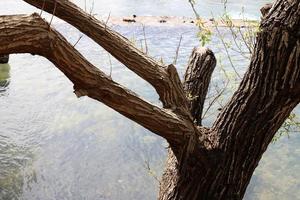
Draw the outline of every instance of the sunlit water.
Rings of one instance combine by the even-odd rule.
[[[110,14],[113,16],[126,16],[135,14],[142,16],[158,16],[156,15],[165,16],[193,16],[192,10],[187,0],[151,0],[153,1],[145,0],[72,0],[83,9],[101,16]],[[259,17],[258,12],[262,5],[271,2],[270,0],[257,0],[253,1],[247,0],[227,0],[227,10],[232,17],[237,18],[245,17],[249,18],[258,19]],[[197,0],[196,8],[201,16],[206,17],[218,16],[222,14],[224,10],[224,0]],[[0,3],[1,7],[1,11],[3,14],[12,13],[20,13],[37,11],[38,10],[29,6],[21,0],[1,0]]]
[[[78,200],[94,200],[98,199],[115,200],[127,199],[140,200],[151,200],[156,198],[158,190],[158,181],[155,179],[161,175],[166,154],[166,145],[165,141],[100,103],[87,98],[77,99],[73,93],[72,85],[68,79],[47,60],[41,57],[24,54],[11,56],[9,65],[0,65],[0,199],[45,200],[55,199]],[[300,164],[299,160],[300,146],[300,134],[296,133],[282,138],[268,149],[254,175],[246,195],[245,200],[292,199],[299,199],[300,193]],[[182,26],[176,27],[159,26],[155,27],[146,27],[147,42],[151,55],[158,59],[162,58],[165,63],[173,62],[180,37],[183,34],[177,65],[178,71],[182,77],[190,53],[193,47],[198,45],[196,30],[193,26]],[[174,15],[179,13],[171,10],[155,9],[166,5],[178,7],[171,2],[183,5],[182,1],[152,1],[153,5],[145,1],[95,1],[95,12],[111,10],[120,15],[141,12],[154,15]],[[130,88],[152,103],[159,104],[158,98],[153,89],[146,83],[121,65],[112,58],[112,76],[114,80]],[[85,36],[76,47],[94,64],[106,73],[110,72],[109,55],[101,49]],[[218,39],[214,37],[210,46],[216,53],[219,60],[219,65],[214,73],[213,84],[221,84],[222,74],[220,63],[230,72],[231,69]],[[140,40],[144,38],[142,28],[138,25],[130,26],[116,26],[112,27],[137,43],[139,47]],[[20,1],[12,1],[8,4],[0,0],[0,13],[10,14],[15,9],[19,12],[31,12],[34,8],[23,6],[18,6]],[[71,43],[75,43],[80,35],[75,29],[63,23],[55,23],[55,27],[66,36]],[[234,55],[234,61],[239,71],[242,75],[247,67],[247,62],[238,55]],[[249,3],[248,7],[258,8],[258,4],[264,1]],[[210,125],[214,117],[213,115],[205,120],[205,125]],[[182,9],[182,15],[189,15],[190,11]],[[151,169],[156,175],[152,175],[147,169],[148,162]],[[230,4],[240,7],[245,1]],[[228,35],[227,30],[221,30],[223,34]],[[211,6],[215,4],[209,4],[206,0],[206,5]],[[218,5],[218,1],[209,1],[214,3]],[[226,103],[226,98],[221,102]],[[216,111],[216,106],[211,112]],[[256,11],[253,15],[258,16]]]

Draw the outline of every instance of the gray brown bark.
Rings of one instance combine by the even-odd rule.
[[[194,124],[188,123],[183,119],[175,114],[172,110],[160,108],[142,99],[136,94],[115,82],[101,71],[90,63],[54,29],[50,28],[48,23],[41,19],[37,13],[30,16],[23,15],[9,16],[2,16],[0,19],[0,54],[25,53],[30,53],[43,56],[47,58],[60,70],[67,76],[74,85],[75,94],[79,97],[83,96],[87,96],[100,101],[122,114],[152,131],[172,142],[177,143],[182,143],[183,139],[183,133],[187,133],[194,132]],[[12,37],[14,41],[12,46],[11,43]]]
[[[25,53],[37,54],[47,58],[70,79],[74,86],[75,93],[78,97],[87,96],[103,103],[167,140],[170,144],[169,153],[165,172],[162,178],[159,197],[160,200],[188,200],[193,199],[202,200],[213,200],[242,199],[254,170],[272,138],[281,125],[300,100],[300,0],[289,1],[285,0],[277,1],[265,15],[262,21],[255,48],[249,68],[242,81],[239,88],[222,111],[211,128],[200,126],[202,109],[209,82],[215,63],[212,53],[207,50],[199,54],[195,51],[191,59],[185,78],[185,88],[180,81],[176,69],[173,65],[162,66],[136,48],[125,38],[108,28],[106,24],[85,13],[68,0],[57,1],[53,0],[40,1],[36,0],[23,0],[37,7],[42,8],[68,22],[93,39],[134,72],[150,83],[156,90],[163,104],[163,108],[151,104],[112,80],[97,68],[88,62],[83,56],[46,22],[36,14],[29,16],[0,16],[0,54]]]
[[[66,0],[57,1],[53,0],[23,0],[26,2],[38,8],[43,9],[49,13],[54,15],[69,23],[88,36],[101,46],[113,56],[131,70],[151,84],[156,89],[164,108],[170,108],[173,110],[177,110],[188,115],[187,103],[180,79],[174,66],[172,65],[165,66],[156,61],[137,48],[127,39],[113,30],[104,22],[99,20],[82,10],[70,1]]]
[[[201,164],[200,162],[188,162],[187,168],[183,168],[178,159],[171,151],[167,164],[164,180],[172,184],[166,185],[162,184],[160,196],[160,200],[173,199],[196,199],[241,200],[245,193],[247,186],[258,163],[276,132],[287,117],[300,100],[299,83],[300,85],[300,33],[300,1],[277,1],[271,11],[267,13],[261,24],[261,32],[258,33],[257,42],[248,72],[246,73],[240,86],[230,101],[219,116],[212,128],[208,130],[218,143],[214,151],[208,153],[215,156],[218,162],[211,162],[212,165]],[[191,154],[191,158],[186,158],[186,160],[191,160],[196,157],[198,153]]]
[[[161,181],[159,196],[158,200],[179,199],[198,199],[198,193],[205,189],[205,186],[201,184],[203,178],[207,177],[208,169],[214,165],[215,160],[209,156],[211,150],[202,148],[193,148],[189,149],[189,142],[185,146],[179,149],[173,146],[172,145],[168,152],[168,158],[166,162],[166,168]],[[216,60],[213,52],[209,49],[201,47],[202,48],[194,48],[190,57],[184,79],[184,87],[189,103],[189,108],[193,118],[194,123],[200,125],[202,118],[202,112],[212,73],[216,65]],[[209,134],[209,129],[201,128],[202,134]],[[204,159],[198,159],[199,155],[206,155]],[[200,145],[197,141],[196,146]]]
[[[187,97],[189,101],[189,108],[195,123],[201,126],[202,116],[203,109],[211,78],[214,69],[216,65],[216,59],[213,53],[210,49],[202,48],[194,48],[189,60],[183,83],[185,92]]]

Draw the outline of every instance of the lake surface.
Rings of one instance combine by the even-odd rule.
[[[110,14],[113,16],[127,16],[135,14],[142,16],[193,16],[192,10],[187,0],[151,0],[153,1],[145,0],[72,0],[83,9],[98,15],[101,16]],[[253,1],[245,0],[227,0],[227,8],[232,17],[239,18],[243,17],[254,19],[259,19],[259,9],[265,4],[271,2],[270,0],[257,0]],[[218,16],[224,13],[224,0],[198,0],[196,6],[198,11],[201,16],[206,17]],[[2,14],[13,13],[20,13],[37,11],[38,10],[29,6],[21,0],[8,0],[10,1],[1,0],[0,2]]]
[[[78,200],[116,200],[127,199],[138,200],[142,199],[151,200],[156,198],[158,190],[158,181],[155,179],[161,175],[166,154],[166,142],[143,128],[100,103],[87,98],[77,99],[73,93],[72,85],[68,79],[47,60],[40,57],[24,54],[11,56],[9,65],[0,65],[0,200],[18,199],[23,200],[51,200],[55,199]],[[266,200],[299,199],[300,193],[300,133],[293,133],[288,137],[284,136],[270,146],[263,158],[252,179],[245,198],[247,200]],[[146,27],[147,41],[150,55],[167,63],[173,63],[180,36],[183,35],[177,66],[179,73],[183,75],[187,61],[193,47],[199,44],[196,35],[197,29],[191,26],[170,27],[166,26]],[[149,15],[190,15],[188,4],[185,11],[184,0],[164,1],[136,1],[115,0],[111,1],[95,1],[94,12],[99,13],[106,12],[110,10],[117,15],[127,15],[140,12]],[[116,60],[112,59],[112,75],[113,79],[133,90],[152,103],[159,104],[158,98],[151,86],[121,65]],[[83,54],[94,64],[106,73],[110,72],[109,55],[87,38],[83,37],[76,47]],[[213,76],[213,85],[222,83],[223,74],[221,66],[232,72],[221,45],[217,37],[213,37],[210,46],[216,54],[219,62]],[[16,0],[4,1],[0,0],[0,14],[11,14],[15,12],[30,12],[37,9],[27,6]],[[139,25],[121,26],[112,26],[140,46],[140,41],[144,38],[142,29]],[[81,34],[66,24],[56,21],[54,26],[67,37],[70,42],[75,43]],[[265,1],[229,1],[233,8],[239,8],[246,3],[249,8],[249,16],[259,17],[257,9]],[[241,76],[246,69],[248,61],[233,52],[229,52],[233,55],[233,60]],[[207,6],[222,6],[218,1],[198,1]],[[210,115],[205,120],[205,124],[209,126],[214,119],[215,115]],[[226,97],[220,102],[225,104],[234,89],[226,91]],[[222,34],[229,38],[228,30],[221,29]],[[151,172],[146,169],[149,163]],[[209,113],[214,113],[216,106]],[[76,1],[83,6],[82,1]],[[296,111],[299,116],[299,108]]]

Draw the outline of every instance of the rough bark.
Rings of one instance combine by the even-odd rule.
[[[172,147],[168,151],[168,157],[166,163],[165,171],[162,178],[158,200],[179,199],[197,199],[200,188],[204,189],[206,187],[200,184],[202,178],[206,177],[208,172],[207,170],[213,166],[216,161],[214,158],[209,158],[212,153],[210,149],[203,150],[202,148],[198,149],[194,149],[189,153],[184,153],[188,151],[186,146],[180,149]],[[187,69],[184,78],[184,87],[189,103],[189,108],[193,118],[194,123],[200,125],[202,118],[202,112],[212,73],[216,65],[216,60],[214,54],[210,49],[201,47],[202,48],[194,48],[188,62]],[[209,129],[202,127],[201,130],[202,134],[206,134],[209,135]],[[199,155],[206,155],[207,160],[202,160],[198,159]],[[217,152],[214,156],[218,157]],[[211,144],[213,147],[215,144]]]
[[[207,92],[209,78],[213,69],[214,62],[196,64],[197,59],[207,61],[203,57],[213,60],[213,56],[207,51],[196,59],[191,59],[191,64],[186,74],[185,81],[186,92],[198,98],[187,99],[174,65],[162,66],[138,50],[124,38],[109,28],[103,23],[85,13],[67,0],[23,0],[33,5],[52,13],[71,24],[93,39],[123,63],[134,72],[153,85],[160,97],[164,108],[160,108],[145,101],[129,90],[116,83],[86,60],[83,56],[58,33],[36,14],[29,16],[0,16],[0,54],[25,53],[32,53],[46,57],[72,81],[77,96],[88,96],[105,104],[160,136],[166,138],[170,145],[167,167],[161,182],[159,200],[228,200],[241,200],[255,168],[274,135],[295,106],[300,102],[300,0],[278,0],[263,18],[249,69],[245,75],[238,89],[218,117],[211,129],[196,125],[201,123],[201,108]]]
[[[165,138],[170,142],[182,143],[184,133],[189,134],[194,131],[194,125],[183,119],[170,110],[157,107],[142,99],[131,91],[121,86],[112,80],[101,71],[90,63],[54,29],[50,28],[48,23],[41,19],[37,13],[30,16],[23,15],[9,16],[4,16],[0,17],[0,54],[25,53],[30,53],[43,56],[50,60],[53,64],[67,76],[74,85],[75,94],[78,96],[88,96],[102,102],[120,113],[145,127],[151,131]]]
[[[23,0],[26,2],[51,14],[53,14],[77,28],[96,42],[128,68],[147,81],[156,89],[164,108],[170,108],[175,111],[189,115],[187,106],[187,102],[184,93],[176,68],[172,65],[164,66],[159,63],[138,49],[127,39],[113,30],[104,22],[97,19],[90,14],[85,12],[73,3],[67,0]]]
[[[223,171],[217,174],[225,180],[215,180],[215,184],[229,186],[219,188],[220,195],[226,197],[226,195],[235,195],[237,199],[241,199],[244,193],[252,175],[260,159],[277,131],[299,101],[300,92],[296,90],[300,85],[300,0],[294,1],[277,1],[261,23],[261,30],[258,34],[254,53],[252,57],[250,66],[239,88],[216,121],[212,129],[215,131],[219,139],[219,148],[224,152],[223,163]]]
[[[186,158],[186,160],[190,160],[184,169],[178,158],[170,153],[164,178],[164,182],[170,182],[161,185],[160,200],[188,199],[213,200],[241,200],[244,195],[255,168],[276,132],[293,109],[300,102],[300,95],[299,91],[300,83],[300,22],[300,1],[277,1],[271,11],[266,15],[261,24],[261,30],[257,37],[257,42],[250,66],[239,88],[217,119],[213,127],[208,131],[218,144],[214,150],[210,153],[218,160],[208,167],[204,164],[194,160],[198,153],[190,154],[192,158]]]
[[[214,69],[216,65],[216,59],[213,53],[210,49],[205,48],[194,48],[189,60],[186,72],[184,78],[184,84],[183,82],[185,92],[187,97],[189,101],[189,108],[192,115],[193,119],[196,124],[201,125],[202,115],[203,109],[211,78]]]
[[[211,148],[201,148],[201,144],[196,143],[192,149],[188,144],[179,149],[175,147],[171,147],[168,152],[168,158],[166,162],[165,172],[162,177],[161,186],[160,184],[159,200],[184,199],[198,199],[200,198],[199,194],[205,193],[208,186],[205,180],[208,177],[214,172],[213,169],[219,156],[218,152]],[[214,54],[210,49],[201,47],[202,48],[194,48],[189,60],[186,72],[184,77],[184,81],[183,85],[189,101],[189,108],[193,118],[194,123],[200,125],[202,118],[202,112],[212,73],[216,65],[216,60]],[[209,137],[213,136],[208,128],[201,127],[201,133]],[[214,141],[210,143],[210,147],[215,147],[217,140],[214,138],[210,138],[209,141]],[[201,155],[205,155],[206,160],[197,158]]]
[[[267,3],[269,4],[265,4],[260,10],[263,18],[264,17],[269,13],[269,12],[273,5],[272,3]]]

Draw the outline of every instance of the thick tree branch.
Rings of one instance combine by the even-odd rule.
[[[251,60],[250,66],[239,88],[229,103],[224,109],[218,118],[214,126],[216,130],[221,129],[223,139],[228,138],[227,133],[236,134],[244,130],[240,128],[245,128],[247,123],[251,123],[255,122],[256,129],[260,131],[267,125],[263,123],[268,119],[272,122],[285,120],[279,118],[285,116],[283,113],[288,112],[300,102],[296,98],[300,80],[300,0],[296,0],[289,3],[285,1],[278,1],[273,7],[261,24],[261,32],[258,33],[256,49]],[[270,123],[268,129],[273,130],[267,134],[273,135],[277,129],[274,130],[275,123]],[[251,120],[245,121],[247,116],[251,116]],[[285,12],[282,12],[282,7],[285,7]],[[234,124],[230,123],[234,120]],[[282,111],[276,111],[277,109]]]
[[[188,98],[189,102],[189,106],[193,119],[196,124],[201,125],[203,108],[208,90],[212,74],[214,69],[216,65],[216,60],[213,52],[209,49],[201,47],[202,48],[194,48],[194,49],[190,57],[186,72],[184,78],[184,88]]]
[[[264,17],[269,13],[269,12],[273,5],[272,3],[269,3],[265,4],[260,10],[263,18]]]
[[[230,101],[219,116],[214,125],[213,130],[219,138],[219,147],[224,154],[223,166],[224,176],[228,183],[236,186],[230,189],[233,194],[240,190],[243,194],[246,189],[247,184],[250,180],[251,176],[243,176],[248,173],[252,174],[258,163],[262,155],[267,148],[275,134],[284,121],[299,102],[300,74],[300,0],[288,1],[280,1],[278,0],[269,12],[263,19],[257,38],[257,42],[255,48],[251,61],[250,66],[237,90]]]
[[[170,108],[175,111],[177,110],[186,115],[188,115],[187,102],[180,79],[174,66],[173,65],[163,66],[148,56],[138,49],[128,40],[108,27],[105,23],[98,20],[94,17],[87,13],[68,0],[23,0],[26,2],[38,8],[43,9],[49,13],[54,15],[69,23],[87,35],[127,67],[152,85],[156,90],[160,97],[164,108]],[[55,6],[55,11],[53,14],[54,8]]]
[[[48,23],[41,19],[37,13],[30,16],[21,15],[11,16],[0,16],[0,54],[25,53],[30,53],[40,55],[48,59],[60,70],[67,76],[74,85],[75,92],[77,96],[88,96],[105,104],[125,116],[143,126],[153,132],[165,138],[171,143],[178,144],[184,142],[184,134],[191,134],[194,130],[193,123],[180,118],[170,110],[166,109],[162,109],[143,100],[132,92],[113,81],[101,71],[95,67],[90,63],[56,31],[50,28]]]

